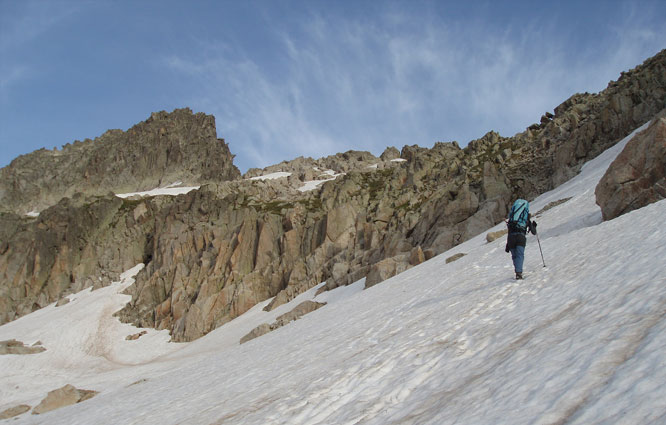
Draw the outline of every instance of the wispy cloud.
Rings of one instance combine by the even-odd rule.
[[[602,51],[588,61],[571,54],[571,41],[559,35],[557,23],[535,23],[518,27],[486,27],[483,22],[436,24],[417,17],[388,15],[371,26],[357,20],[346,21],[314,14],[296,31],[278,26],[272,29],[280,44],[281,62],[277,64],[236,52],[228,46],[207,45],[202,56],[172,56],[165,61],[172,70],[196,80],[199,89],[191,97],[199,109],[216,114],[219,133],[228,140],[241,168],[264,166],[301,155],[316,157],[350,149],[370,150],[377,154],[390,145],[418,144],[427,146],[438,140],[457,140],[464,144],[492,129],[509,136],[522,130],[576,91],[599,90],[604,87],[598,80],[640,62],[636,57],[655,45],[663,44],[664,36],[641,25],[640,19],[631,20],[618,27],[614,36],[621,43],[615,50],[601,44]]]
[[[36,75],[40,72],[26,62],[25,58],[21,58],[22,48],[67,18],[71,16],[78,10],[78,6],[72,5],[53,4],[44,2],[24,1],[26,2],[2,2],[0,10],[0,99],[3,103],[8,101],[10,90],[17,84]]]
[[[14,84],[19,81],[23,80],[31,74],[30,70],[26,66],[16,65],[18,66],[8,67],[0,66],[0,93],[4,94],[7,89]]]
[[[5,16],[0,18],[0,52],[15,48],[19,48],[24,44],[38,37],[56,25],[77,12],[81,7],[75,3],[49,2],[22,1],[20,2],[3,2],[2,9],[15,9],[10,12],[6,10],[1,15]]]

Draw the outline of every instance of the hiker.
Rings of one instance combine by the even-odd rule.
[[[528,201],[521,199],[517,199],[513,204],[511,208],[507,219],[508,233],[507,242],[505,251],[511,253],[512,259],[517,280],[523,279],[523,272],[524,252],[526,244],[526,234],[529,230],[532,234],[536,235],[537,222],[531,220],[531,215],[529,212],[529,205]]]

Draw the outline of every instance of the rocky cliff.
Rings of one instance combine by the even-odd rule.
[[[364,278],[368,287],[463,242],[503,219],[513,198],[520,196],[530,199],[575,175],[582,165],[663,109],[666,99],[666,50],[625,74],[600,94],[576,94],[521,134],[507,138],[491,132],[462,149],[455,143],[437,143],[430,149],[413,146],[387,149],[379,159],[366,152],[352,151],[320,159],[300,158],[260,170],[250,170],[242,180],[210,183],[185,195],[123,201],[113,196],[79,197],[61,201],[33,219],[9,212],[0,215],[0,269],[3,322],[56,300],[63,294],[93,284],[99,285],[138,262],[147,263],[128,292],[133,299],[120,313],[121,319],[141,325],[170,330],[175,341],[192,340],[241,314],[262,300],[275,297],[267,308],[274,308],[324,280],[326,290]],[[250,179],[279,171],[274,180]]]
[[[647,128],[630,140],[605,173],[595,190],[596,200],[601,209],[604,220],[609,220],[631,211],[666,198],[666,108],[651,123]]]
[[[22,214],[41,210],[77,193],[89,195],[102,195],[111,192],[120,193],[147,190],[181,181],[185,185],[230,180],[240,177],[239,171],[232,163],[233,158],[224,140],[217,138],[214,117],[200,113],[194,114],[188,109],[180,109],[169,113],[163,112],[153,113],[150,118],[126,131],[112,130],[93,140],[78,141],[53,150],[42,149],[17,158],[8,166],[0,169],[0,209]]]

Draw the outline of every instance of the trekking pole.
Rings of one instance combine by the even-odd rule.
[[[538,233],[535,233],[535,235],[537,238],[538,243],[542,259],[544,269],[546,267],[545,260],[544,261],[543,253],[541,248],[540,241],[538,235]]]

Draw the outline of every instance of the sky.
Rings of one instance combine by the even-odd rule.
[[[539,4],[527,1],[195,1],[0,1],[0,166],[7,166],[16,156],[44,147],[51,150],[76,140],[93,139],[111,128],[125,130],[148,118],[152,112],[186,107],[215,116],[218,136],[227,142],[239,168],[263,167],[301,156],[319,157],[353,149],[369,151],[378,156],[387,146],[419,145],[429,147],[438,141],[458,141],[462,146],[492,130],[508,137],[522,131],[576,92],[599,92],[620,75],[666,47],[666,3],[662,1],[562,1]]]

